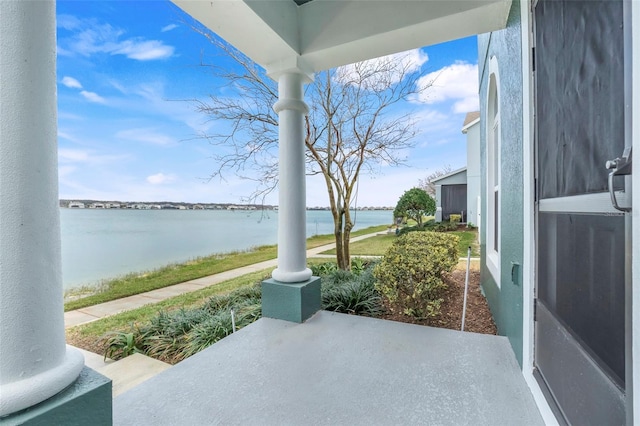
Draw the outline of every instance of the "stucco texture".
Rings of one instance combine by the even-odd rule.
[[[522,93],[520,3],[514,0],[506,29],[478,36],[480,87],[481,128],[480,132],[482,177],[481,181],[482,211],[487,212],[487,121],[486,123],[489,74],[489,61],[495,55],[499,70],[498,89],[501,133],[500,146],[500,238],[499,245],[500,261],[499,286],[486,265],[487,215],[483,214],[481,218],[481,239],[482,257],[481,282],[496,322],[499,334],[507,336],[521,366],[522,363],[522,340],[523,303],[522,280],[523,244],[523,184]],[[512,267],[514,262],[521,266],[516,266],[512,278]]]

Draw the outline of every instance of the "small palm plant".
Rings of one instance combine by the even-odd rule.
[[[105,359],[110,358],[116,360],[121,359],[136,353],[142,353],[142,351],[138,348],[135,336],[140,333],[132,332],[115,331],[106,333],[103,338],[105,342]]]

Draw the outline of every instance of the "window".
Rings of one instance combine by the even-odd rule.
[[[496,56],[490,58],[489,69],[489,75],[488,94],[486,114],[487,120],[486,127],[487,135],[486,139],[487,143],[487,177],[486,195],[487,238],[486,242],[487,258],[487,265],[498,286],[500,286],[500,260],[499,256],[500,250],[500,149],[501,143],[500,108],[498,66]]]

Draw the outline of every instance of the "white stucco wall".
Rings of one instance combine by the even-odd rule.
[[[481,187],[480,152],[480,126],[478,122],[467,129],[467,217],[467,221],[472,223],[477,226],[480,224],[480,205],[478,201],[480,196]]]

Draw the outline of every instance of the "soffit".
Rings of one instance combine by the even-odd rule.
[[[305,63],[310,70],[318,71],[398,52],[504,28],[511,5],[511,0],[434,0],[424,1],[402,0],[295,0],[291,1],[273,0],[172,0],[176,5],[269,71],[278,68],[281,63],[291,63],[292,59]]]

